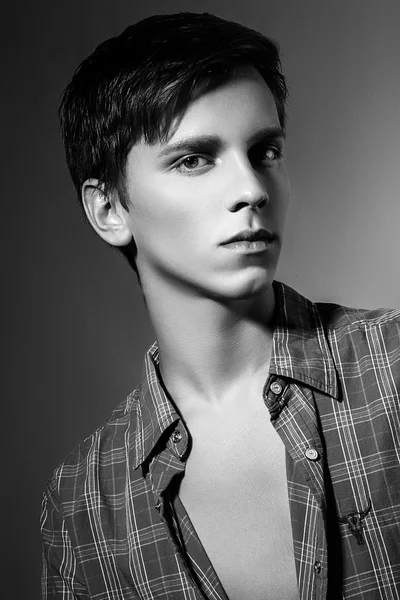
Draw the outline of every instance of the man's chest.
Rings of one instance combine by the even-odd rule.
[[[193,445],[179,493],[180,498],[213,565],[230,599],[237,600],[271,598],[298,598],[294,561],[287,488],[284,445],[270,423],[268,411],[260,398],[260,405],[250,405],[247,410],[232,411],[213,420],[212,424],[200,419],[189,424]]]

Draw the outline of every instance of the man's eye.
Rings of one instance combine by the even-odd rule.
[[[269,148],[265,148],[263,152],[264,156],[264,160],[272,161],[281,158],[282,154],[282,152],[276,147],[267,147]]]
[[[270,148],[266,150],[265,154],[265,158],[269,160],[274,160],[277,156],[276,149],[274,149]]]
[[[175,166],[176,170],[183,172],[193,171],[203,167],[207,165],[209,161],[203,157],[198,155],[192,155],[184,158],[179,161]]]
[[[263,162],[272,162],[278,160],[282,157],[282,152],[280,148],[276,146],[265,146],[267,147],[262,147],[255,149],[252,157],[254,161]]]

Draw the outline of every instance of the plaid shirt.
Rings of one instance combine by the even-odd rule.
[[[262,395],[272,421],[286,448],[288,489],[300,599],[400,599],[400,311],[363,311],[330,304],[313,304],[285,285],[275,282],[276,318],[270,372]],[[43,567],[42,583],[43,599],[149,600],[156,599],[193,599],[227,600],[227,596],[178,497],[172,503],[169,492],[175,475],[184,472],[189,434],[163,389],[158,376],[158,348],[155,342],[145,357],[142,384],[115,410],[105,424],[75,450],[56,471],[45,490],[42,513]]]

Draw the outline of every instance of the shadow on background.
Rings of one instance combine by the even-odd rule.
[[[283,64],[290,88],[288,156],[293,195],[279,277],[314,300],[330,300],[358,306],[400,306],[399,260],[400,176],[400,86],[398,72],[400,45],[398,30],[400,7],[397,1],[366,2],[270,1],[151,1],[143,3],[125,0],[57,3],[46,0],[38,3],[20,2],[3,21],[2,57],[3,105],[2,192],[5,289],[3,293],[5,412],[2,423],[2,513],[4,521],[1,564],[8,598],[39,600],[40,550],[38,524],[42,489],[54,468],[78,442],[90,434],[140,381],[143,354],[153,337],[133,272],[91,232],[81,216],[64,163],[56,116],[60,93],[80,61],[102,40],[116,34],[130,23],[151,14],[181,10],[209,11],[255,28],[278,40],[283,50]]]

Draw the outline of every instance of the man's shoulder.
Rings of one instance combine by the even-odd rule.
[[[297,371],[302,370],[307,373],[314,370],[312,378],[316,378],[315,373],[319,374],[324,382],[329,373],[331,389],[337,389],[331,382],[338,379],[346,382],[347,390],[353,390],[355,396],[362,390],[370,390],[363,395],[369,398],[374,395],[374,382],[390,380],[393,384],[392,396],[397,398],[400,387],[400,310],[383,308],[373,309],[356,308],[328,302],[312,302],[295,291],[284,289],[283,308],[287,315],[288,331],[283,330],[283,355],[287,350],[290,342],[290,369],[295,363]],[[317,370],[318,363],[322,367]]]
[[[396,375],[396,379],[400,379],[400,310],[383,308],[373,309],[361,309],[326,303],[316,303],[315,306],[317,310],[333,357],[340,363],[344,361],[349,365],[356,365],[356,369],[381,369],[382,373],[386,369],[391,369],[392,376]]]
[[[330,302],[313,302],[294,289],[284,283],[276,282],[277,288],[280,292],[279,298],[286,304],[285,309],[286,313],[291,311],[295,314],[289,316],[294,319],[296,324],[300,324],[304,328],[309,327],[311,322],[313,326],[321,324],[326,331],[334,333],[342,331],[342,333],[354,331],[358,329],[368,329],[390,327],[392,326],[394,330],[398,330],[400,323],[400,309],[392,308],[384,308],[370,309],[353,307]]]
[[[359,329],[390,328],[391,326],[398,331],[400,324],[400,309],[376,308],[378,309],[367,309],[351,307],[332,303],[322,302],[316,302],[314,305],[321,319],[324,326],[328,331],[335,332],[343,331],[347,330],[349,332]]]
[[[107,419],[96,430],[73,449],[54,471],[46,486],[45,495],[56,495],[62,503],[76,500],[82,491],[90,482],[95,483],[96,476],[100,471],[113,473],[117,469],[122,471],[125,467],[130,451],[133,447],[138,428],[138,400],[142,388],[138,387],[114,409]]]

